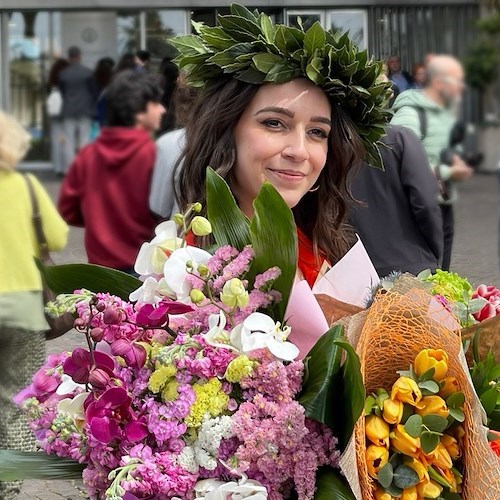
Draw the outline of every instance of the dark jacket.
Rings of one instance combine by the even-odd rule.
[[[92,71],[88,68],[78,63],[73,63],[61,72],[59,76],[59,85],[63,98],[63,106],[61,114],[63,118],[78,118],[86,116],[91,117],[95,116],[95,94]]]
[[[133,266],[141,244],[153,237],[157,220],[149,210],[148,199],[152,173],[156,155],[155,144],[147,131],[135,128],[117,127],[104,127],[96,140],[82,149],[75,159],[63,181],[59,197],[58,208],[67,224],[85,227],[85,245],[89,262],[119,269],[127,269]]]
[[[443,238],[441,214],[438,202],[438,186],[429,167],[425,152],[418,137],[409,129],[397,126],[389,126],[381,150],[385,171],[379,170],[364,164],[353,182],[352,190],[355,198],[366,206],[353,206],[351,210],[351,221],[360,236],[379,275],[384,277],[394,270],[417,274],[421,271],[428,268],[433,271],[440,266],[443,249]]]

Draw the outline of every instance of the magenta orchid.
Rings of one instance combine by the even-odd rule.
[[[95,362],[95,366],[94,367],[91,354],[88,350],[81,348],[76,348],[63,364],[63,371],[72,378],[74,382],[81,384],[89,383],[90,376],[92,372],[98,369],[105,373],[110,377],[114,376],[115,363],[113,358],[102,352],[96,351],[93,354]]]
[[[137,343],[131,342],[124,339],[119,339],[111,344],[111,351],[113,355],[119,356],[124,359],[128,366],[141,368],[145,363],[147,354],[145,348],[141,345]]]
[[[159,328],[168,323],[169,315],[178,315],[187,313],[193,311],[193,307],[189,305],[164,299],[156,307],[151,304],[144,304],[142,306],[137,314],[136,323],[141,326],[151,328]]]

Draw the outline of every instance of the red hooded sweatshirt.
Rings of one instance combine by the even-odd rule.
[[[147,131],[140,129],[120,127],[103,128],[97,139],[78,154],[63,181],[59,197],[58,208],[62,216],[68,224],[85,227],[85,245],[89,262],[117,269],[125,269],[133,266],[141,244],[154,236],[154,229],[158,221],[150,212],[148,202],[151,178],[156,154],[155,144]]]

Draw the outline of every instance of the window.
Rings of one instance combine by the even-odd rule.
[[[330,10],[328,13],[328,24],[327,28],[332,29],[332,31],[349,32],[351,40],[361,49],[367,48],[367,13],[362,10]]]

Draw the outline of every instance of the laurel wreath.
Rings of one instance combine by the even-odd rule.
[[[390,96],[390,84],[380,80],[382,62],[369,57],[366,50],[359,51],[350,39],[348,33],[342,34],[324,30],[317,21],[306,31],[299,20],[299,28],[282,25],[275,25],[269,16],[256,10],[252,12],[245,7],[237,4],[232,4],[230,9],[231,15],[218,15],[218,26],[212,27],[196,22],[192,23],[197,34],[178,36],[170,40],[179,53],[175,60],[179,67],[185,70],[187,82],[192,86],[201,87],[225,74],[244,82],[259,84],[267,82],[279,84],[300,77],[306,78],[323,89],[333,103],[340,106],[351,118],[364,144],[367,154],[367,163],[382,169],[378,140],[385,134],[385,126],[392,112],[386,107]]]

